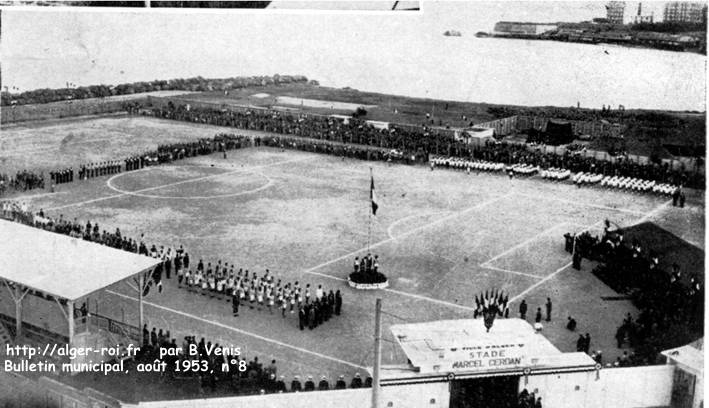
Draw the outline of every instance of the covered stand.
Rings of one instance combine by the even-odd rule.
[[[60,234],[51,232],[0,219],[0,280],[10,294],[15,310],[16,339],[22,338],[22,301],[28,293],[32,292],[47,299],[53,299],[67,320],[69,344],[73,344],[75,335],[74,306],[77,301],[116,283],[132,278],[136,285],[128,285],[138,292],[139,314],[138,328],[143,327],[143,293],[149,280],[148,278],[160,260]],[[142,331],[138,329],[140,338],[142,345]]]

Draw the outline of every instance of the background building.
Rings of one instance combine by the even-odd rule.
[[[706,21],[707,5],[700,2],[670,2],[665,5],[663,18],[665,22],[679,22],[694,23],[698,24]]]
[[[638,3],[638,9],[637,13],[634,17],[633,21],[635,24],[648,23],[652,24],[654,21],[654,16],[652,12],[648,15],[643,15],[642,12],[642,3]]]
[[[621,1],[611,1],[606,4],[607,20],[612,24],[623,24],[624,16],[625,2]]]

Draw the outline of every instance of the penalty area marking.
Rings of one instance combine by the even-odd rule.
[[[529,287],[519,294],[510,299],[508,303],[512,303],[521,298],[525,295],[552,278],[573,264],[570,262],[555,271]],[[635,225],[646,221],[660,212],[673,201],[670,199],[649,212],[635,222]],[[578,232],[578,234],[589,230],[599,225],[603,225],[605,220],[602,220],[591,225]]]
[[[525,246],[543,236],[547,235],[551,232],[559,228],[564,225],[572,224],[573,223],[563,222],[545,230],[514,246],[509,248],[501,253],[495,256],[480,264],[481,267],[488,267],[489,264],[498,259],[520,248]]]
[[[613,207],[585,202],[553,197],[541,194],[533,194],[517,192],[516,194],[523,197],[536,199],[540,199],[557,202],[577,205],[610,211],[614,211],[636,215],[640,215],[645,214],[641,211],[633,210],[622,208]]]
[[[241,329],[236,328],[216,321],[205,319],[195,315],[143,300],[143,304],[146,305],[196,320],[235,332],[243,334],[263,341],[304,353],[309,354],[328,360],[360,369],[366,370],[366,367],[323,354],[285,343],[269,338]],[[109,293],[129,300],[138,301],[138,299],[131,296],[126,295],[110,290],[105,291]]]
[[[431,222],[424,224],[406,231],[395,237],[390,237],[373,244],[368,247],[361,248],[307,269],[302,273],[320,276],[341,281],[346,281],[346,279],[326,274],[314,272],[319,269],[373,248],[378,247],[395,240],[415,233],[435,225],[440,224],[474,210],[482,208],[499,200],[510,196],[514,193],[507,193],[475,205],[465,209],[448,215]],[[470,311],[476,310],[470,307],[433,298],[387,288],[385,291],[414,298]]]
[[[390,239],[394,240],[398,237],[393,236],[393,230],[395,226],[406,220],[413,219],[413,218],[431,216],[441,214],[448,211],[440,211],[442,212],[437,212],[426,214],[414,214],[398,219],[391,223],[387,229],[387,234]]]
[[[492,266],[486,266],[480,265],[482,268],[501,272],[520,275],[536,279],[542,279],[545,277],[537,275],[523,272],[522,272],[505,269]]]
[[[312,157],[303,157],[296,159],[288,160],[267,164],[238,169],[218,174],[203,176],[199,177],[147,188],[137,190],[132,192],[133,194],[156,190],[162,188],[183,184],[195,181],[199,181],[212,178],[228,175],[241,172],[248,172],[252,170],[307,160]],[[122,193],[101,197],[84,201],[68,204],[47,209],[47,211],[57,210],[75,206],[81,206],[87,204],[108,200],[128,195],[128,194],[123,193]],[[136,171],[145,171],[153,169],[158,167],[148,167]],[[112,179],[123,173],[116,174],[107,180],[108,185]]]

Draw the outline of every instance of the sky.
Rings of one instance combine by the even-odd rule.
[[[201,13],[178,11],[156,13],[148,10],[108,12],[101,10],[42,8],[38,11],[5,8],[2,14],[2,37],[1,44],[3,85],[25,90],[48,86],[57,87],[69,82],[83,86],[96,81],[114,83],[186,75],[197,72],[200,65],[195,56],[202,54],[199,59],[209,58],[213,52],[230,53],[228,42],[257,39],[264,44],[265,53],[269,40],[285,44],[295,38],[326,43],[327,37],[344,35],[356,38],[358,32],[378,32],[383,24],[402,32],[410,31],[407,27],[421,26],[435,30],[456,28],[471,31],[490,31],[497,20],[549,21],[578,21],[603,16],[605,2],[520,2],[510,1],[488,2],[429,2],[422,2],[423,12],[376,14],[345,13],[315,17],[302,13],[285,11],[274,15],[260,10],[223,13],[212,11]],[[410,33],[413,42],[426,33],[422,31]],[[272,7],[283,8],[284,1],[276,1]],[[285,2],[290,8],[305,2]],[[305,34],[315,29],[320,38]],[[215,45],[223,45],[228,48],[222,51]],[[629,10],[637,2],[628,2]],[[662,3],[654,3],[656,8],[661,8]],[[652,3],[646,2],[644,7],[649,8]]]
[[[453,44],[442,38],[442,32],[451,29],[463,31],[471,54],[462,56],[470,60],[482,58],[488,54],[499,54],[498,50],[479,50],[473,34],[478,31],[491,31],[496,21],[505,20],[547,22],[588,20],[605,15],[604,2],[498,1],[423,1],[421,12],[370,12],[322,11],[317,14],[290,10],[265,11],[261,10],[204,11],[186,10],[117,10],[70,8],[3,8],[0,45],[3,85],[20,91],[45,87],[63,87],[68,82],[78,85],[109,84],[196,76],[211,77],[228,77],[246,75],[300,74],[336,86],[359,86],[358,89],[409,92],[405,88],[384,89],[389,82],[397,79],[396,71],[407,71],[411,77],[428,75],[426,71],[417,71],[417,59],[456,57],[466,47],[450,48]],[[689,60],[693,67],[690,71],[695,78],[698,64],[705,64],[706,57],[674,54],[670,56],[661,51],[651,51],[656,56],[680,67]],[[622,66],[636,65],[640,54],[629,49],[613,55],[626,55]],[[587,73],[579,71],[578,76],[592,77],[600,72],[591,65],[587,67],[572,66],[568,69],[589,69]],[[496,55],[496,63],[524,64],[512,56]],[[644,11],[652,8],[661,12],[664,3],[643,2]],[[466,74],[440,63],[440,68],[454,76]],[[651,72],[636,74],[643,81],[660,81],[664,78],[646,78]],[[455,92],[438,92],[439,97],[457,97]],[[510,50],[527,46],[525,42],[510,44]],[[627,2],[627,11],[636,8],[638,2]],[[418,92],[414,83],[407,85],[413,93]],[[550,48],[537,42],[529,47]],[[377,72],[369,71],[370,66],[377,66]],[[379,76],[378,81],[367,81],[374,76]],[[568,48],[557,42],[559,50]],[[427,83],[429,89],[437,84]]]

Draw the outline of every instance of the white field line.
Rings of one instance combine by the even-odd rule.
[[[414,228],[404,232],[395,237],[390,237],[372,244],[368,247],[364,247],[327,261],[302,271],[307,274],[316,274],[314,271],[347,258],[350,258],[360,253],[383,245],[402,237],[410,235],[435,225],[442,223],[471,211],[481,208],[509,196],[509,194],[506,194],[475,205],[468,208]]]
[[[589,207],[600,209],[620,212],[638,215],[646,214],[641,211],[612,207],[596,204],[585,202],[553,197],[547,195],[537,194],[521,193],[516,193],[516,194],[523,197],[559,202]]]
[[[481,267],[485,267],[494,261],[538,239],[539,237],[547,235],[551,232],[558,229],[562,226],[572,224],[568,222],[562,222],[537,234],[522,242],[510,248],[480,264]]]
[[[366,247],[359,249],[304,270],[303,273],[314,275],[341,281],[346,281],[346,279],[326,274],[320,273],[315,271],[321,268],[351,257],[362,252],[384,245],[399,238],[407,236],[435,225],[440,224],[469,212],[486,206],[511,195],[511,193],[509,193],[483,202],[441,218],[406,231],[395,237],[390,237]],[[384,289],[388,292],[444,305],[471,311],[476,309],[470,307],[410,293],[391,289]]]
[[[483,268],[501,272],[520,275],[525,276],[536,279],[542,279],[545,277],[537,275],[523,272],[522,272],[505,269],[492,266],[487,266],[479,265]]]
[[[475,308],[470,307],[429,297],[424,296],[402,291],[387,288],[382,290],[399,295],[404,296],[426,301],[443,305],[456,308],[463,309],[469,311],[474,311]],[[330,279],[346,282],[348,280],[343,278],[317,272],[307,272],[307,273],[318,276],[324,277]]]
[[[347,365],[353,367],[366,370],[366,367],[353,363],[295,346],[241,329],[236,328],[216,321],[205,319],[195,315],[143,300],[143,304],[189,318],[242,334],[255,338],[259,340],[315,356],[324,359]],[[117,296],[138,302],[137,298],[119,293],[110,290],[105,291]]]
[[[641,218],[635,222],[635,224],[639,224],[644,222],[655,216],[657,214],[663,210],[672,203],[672,200],[670,199],[657,207],[651,211],[647,213]]]
[[[63,194],[67,194],[63,191],[61,192],[55,192],[53,193],[51,192],[39,194],[33,194],[35,195],[30,194],[19,196],[13,197],[9,197],[7,198],[14,201],[19,200],[23,200],[27,199],[28,200],[36,198],[39,198],[47,196],[54,196]]]
[[[8,156],[22,155],[30,153],[35,153],[49,151],[59,150],[64,147],[78,145],[94,143],[101,142],[109,140],[114,140],[116,139],[115,135],[110,137],[99,138],[95,138],[84,140],[78,140],[74,142],[69,142],[62,144],[51,146],[39,147],[35,147],[26,149],[22,149],[6,150]]]
[[[440,212],[436,212],[427,214],[413,214],[399,219],[391,223],[387,229],[387,235],[392,239],[396,239],[396,238],[393,234],[393,230],[395,226],[406,220],[407,220],[419,217],[431,216],[443,213],[444,211]]]
[[[222,173],[204,176],[199,177],[147,188],[137,190],[129,193],[131,194],[142,193],[148,191],[152,191],[163,188],[199,181],[215,178],[242,172],[248,172],[257,169],[259,169],[284,164],[302,161],[310,159],[312,157],[303,157],[303,158],[281,161],[280,162],[238,169]],[[91,203],[107,200],[127,195],[127,193],[116,194],[97,198],[79,202],[55,207],[47,209],[48,211],[61,209],[75,206],[79,206]],[[113,176],[106,181],[109,188],[113,179],[124,174],[125,173],[120,173]],[[160,167],[148,167],[137,171],[143,171],[160,168]]]
[[[517,295],[511,298],[508,303],[512,303],[518,300],[539,286],[543,284],[555,276],[559,273],[567,268],[573,264],[569,262],[552,273],[530,286],[526,289]]]
[[[187,200],[210,199],[233,197],[243,195],[250,194],[264,190],[272,186],[275,182],[273,179],[264,174],[259,172],[260,173],[251,173],[263,177],[267,182],[258,187],[247,190],[224,194],[217,194],[209,196],[165,196],[150,194],[146,194],[120,189],[112,184],[111,179],[107,180],[107,186],[112,190],[122,194],[135,196],[139,197],[161,199],[178,199]],[[126,172],[121,174],[127,174]]]

